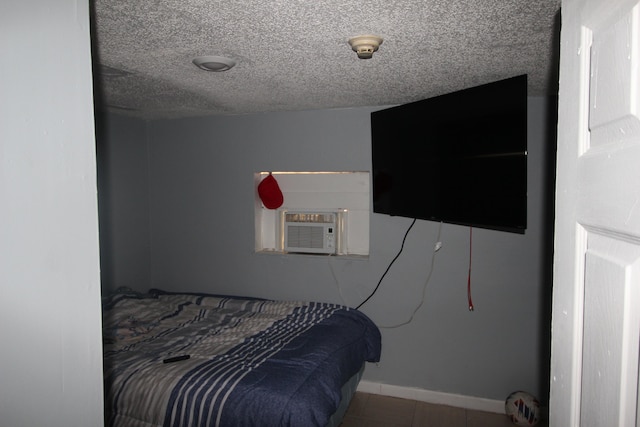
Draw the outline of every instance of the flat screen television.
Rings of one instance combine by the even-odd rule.
[[[524,234],[527,223],[527,75],[523,75],[419,101],[371,112],[373,196],[373,212],[378,213]]]

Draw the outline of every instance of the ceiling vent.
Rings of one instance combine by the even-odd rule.
[[[109,78],[114,78],[125,77],[131,74],[131,73],[120,69],[108,66],[103,64],[99,64],[98,72],[101,76]]]

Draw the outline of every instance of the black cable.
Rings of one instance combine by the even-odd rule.
[[[378,282],[376,286],[369,296],[361,303],[355,309],[359,309],[376,293],[382,282],[382,281],[394,263],[403,251],[404,245],[409,232],[412,228],[416,221],[415,217],[406,232],[402,241],[401,248],[397,254],[390,263],[381,277]]]

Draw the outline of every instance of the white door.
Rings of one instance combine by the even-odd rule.
[[[640,334],[640,0],[564,0],[562,4],[562,27],[561,31],[555,238],[550,399],[550,425],[557,427],[582,426],[638,426],[638,377]]]

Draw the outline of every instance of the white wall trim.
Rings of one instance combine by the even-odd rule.
[[[357,391],[368,393],[401,398],[415,400],[430,403],[444,405],[488,412],[505,414],[505,405],[504,401],[440,392],[423,389],[376,383],[363,380],[358,384]]]

